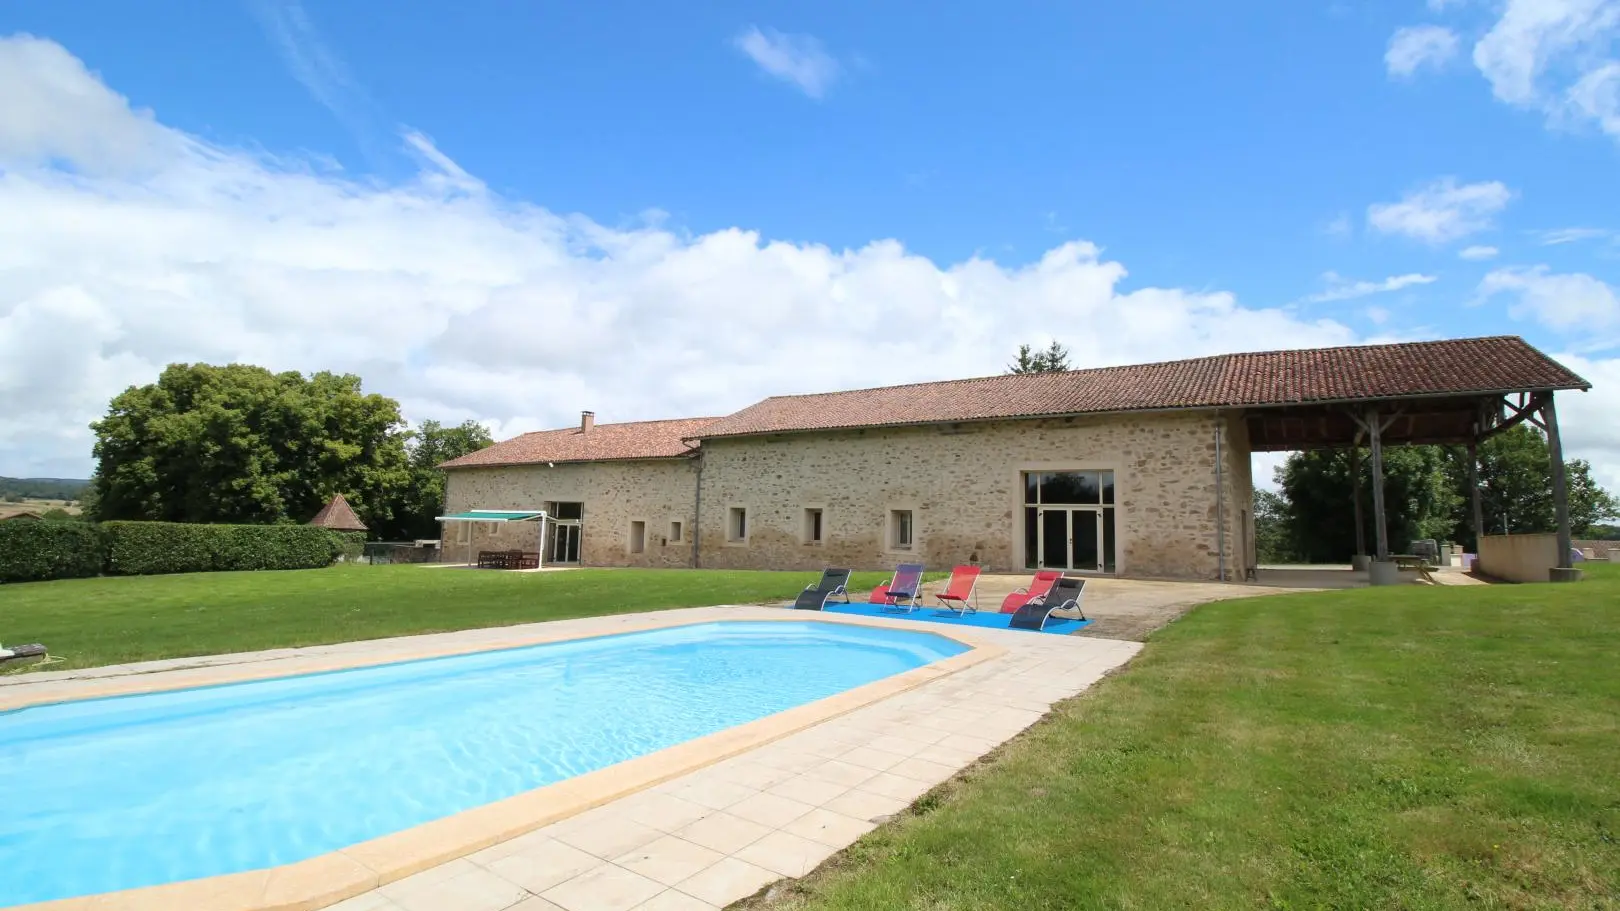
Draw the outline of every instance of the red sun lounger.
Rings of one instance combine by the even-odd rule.
[[[973,603],[976,583],[982,571],[982,567],[973,565],[959,565],[954,567],[946,590],[935,596],[943,607],[953,611],[959,616],[971,611],[976,611],[976,607]]]

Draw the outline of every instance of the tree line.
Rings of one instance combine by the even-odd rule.
[[[18,478],[0,477],[0,502],[19,503],[29,499],[72,501],[79,499],[89,482],[85,480],[48,478]]]
[[[1256,544],[1260,563],[1343,563],[1355,552],[1350,451],[1293,452],[1274,473],[1278,491],[1257,490],[1255,500]],[[1466,446],[1393,446],[1383,450],[1388,541],[1394,552],[1407,552],[1413,540],[1431,539],[1458,543],[1471,552],[1476,550],[1467,450]],[[1482,514],[1487,534],[1555,532],[1548,441],[1538,429],[1521,424],[1487,439],[1478,448]],[[1583,459],[1565,461],[1571,529],[1576,538],[1620,537],[1620,528],[1604,524],[1620,517],[1620,503],[1593,480],[1590,465]],[[1370,463],[1365,451],[1359,460],[1364,533],[1369,552],[1374,546]]]
[[[351,374],[276,372],[252,365],[172,364],[152,384],[129,388],[111,401],[107,414],[94,424],[96,469],[82,500],[87,517],[102,520],[145,520],[193,523],[282,524],[307,522],[333,494],[343,494],[376,539],[395,540],[437,537],[444,492],[442,462],[493,444],[488,431],[472,420],[451,427],[429,420],[414,428],[406,424],[395,399],[363,392],[360,378]]]

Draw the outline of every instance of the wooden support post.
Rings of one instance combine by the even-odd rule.
[[[1560,434],[1558,426],[1553,392],[1547,391],[1541,410],[1547,433],[1555,517],[1557,528],[1558,568],[1573,573],[1571,531],[1569,517],[1566,473],[1562,454]],[[1556,570],[1552,573],[1554,581],[1561,581]],[[1580,578],[1577,573],[1572,578]]]
[[[1388,562],[1389,553],[1386,523],[1381,439],[1382,429],[1380,416],[1376,408],[1369,408],[1366,417],[1370,441],[1372,484],[1372,496],[1376,546],[1376,559],[1380,562]]]
[[[1478,446],[1476,440],[1471,440],[1467,448],[1469,464],[1469,478],[1473,527],[1476,538],[1474,553],[1478,555],[1480,543],[1485,534],[1482,503],[1482,493],[1480,487],[1478,467]]]
[[[1355,536],[1355,554],[1359,557],[1365,557],[1367,553],[1362,505],[1359,445],[1353,443],[1350,452],[1350,468]]]

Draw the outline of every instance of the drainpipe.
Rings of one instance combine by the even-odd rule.
[[[1218,409],[1215,413],[1215,487],[1217,522],[1218,575],[1220,582],[1227,581],[1226,560],[1226,548],[1224,516],[1223,466],[1222,433],[1221,413]]]
[[[701,513],[701,488],[704,463],[701,448],[695,457],[697,463],[694,510],[692,534],[692,567],[696,569],[700,568]]]

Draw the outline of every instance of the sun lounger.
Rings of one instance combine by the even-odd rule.
[[[1055,581],[1063,576],[1060,571],[1044,570],[1035,573],[1030,585],[1010,593],[1003,601],[999,612],[1009,614],[1014,613],[1030,601],[1044,597]]]
[[[888,582],[874,590],[869,598],[870,603],[894,607],[903,606],[909,611],[917,608],[924,565],[919,563],[902,563],[897,566],[894,575]]]
[[[946,590],[934,595],[943,607],[961,616],[970,611],[976,611],[976,606],[972,603],[977,582],[983,567],[971,565],[959,565],[954,567]]]
[[[839,568],[827,568],[817,582],[808,586],[798,596],[794,605],[795,609],[821,610],[832,596],[842,596],[846,604],[849,600],[846,589],[851,573],[851,569]]]
[[[1018,609],[1010,619],[1008,627],[1018,629],[1041,630],[1054,611],[1065,609],[1079,610],[1085,580],[1073,577],[1061,577],[1054,582],[1050,590],[1038,600],[1032,600]],[[1082,610],[1079,619],[1086,619]]]

